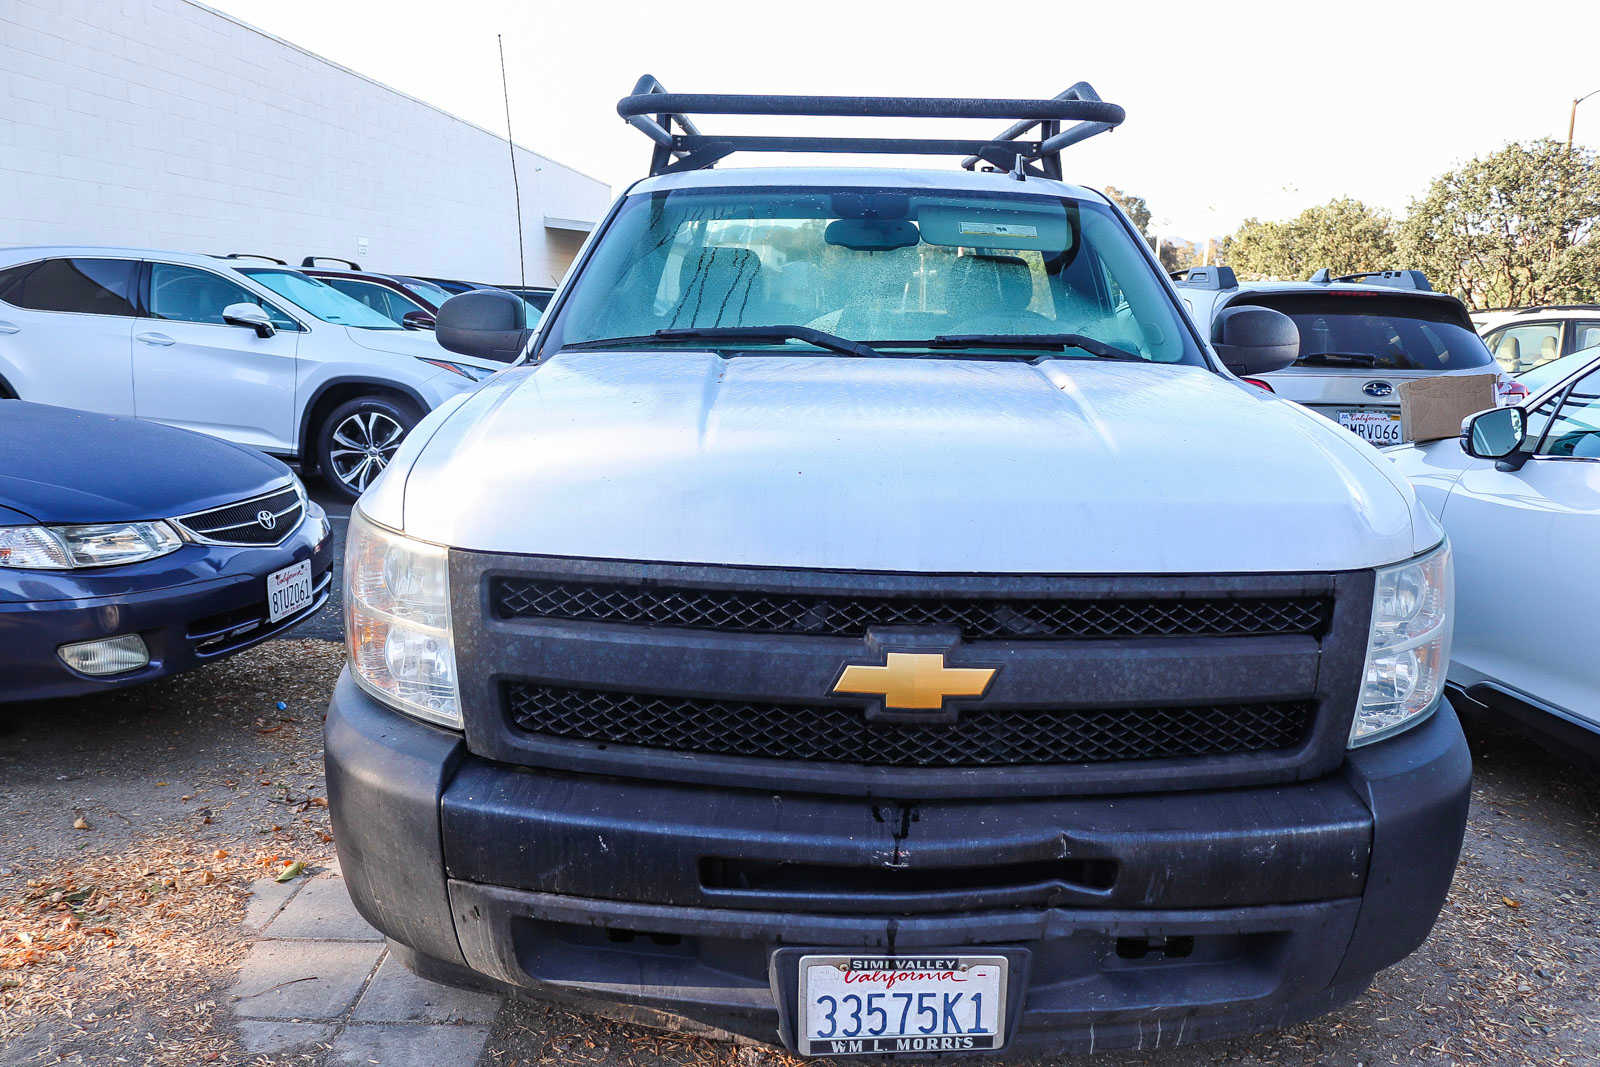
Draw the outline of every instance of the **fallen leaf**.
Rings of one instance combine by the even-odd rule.
[[[1520,907],[1520,903],[1516,900],[1502,895],[1502,901],[1507,907],[1515,909]]]
[[[290,881],[304,872],[305,868],[304,862],[300,860],[296,860],[284,869],[274,880],[279,883],[285,883]]]
[[[214,851],[212,858],[216,860],[226,859],[229,855],[228,850],[220,848]]]
[[[84,817],[80,815],[77,817],[72,825],[74,829],[83,830],[87,830],[91,828],[89,824]]]
[[[324,797],[312,797],[310,803],[316,806],[327,808],[328,804],[328,800]]]

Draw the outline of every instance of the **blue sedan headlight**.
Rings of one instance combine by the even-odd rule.
[[[183,539],[164,521],[63,526],[22,526],[0,527],[0,567],[27,569],[58,570],[107,566],[144,561],[168,554],[182,547]]]

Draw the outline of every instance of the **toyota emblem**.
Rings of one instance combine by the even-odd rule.
[[[257,513],[256,520],[259,525],[264,529],[270,531],[274,529],[276,524],[276,516],[269,510],[263,509]]]
[[[1363,391],[1368,397],[1379,398],[1386,397],[1392,394],[1393,386],[1387,381],[1376,380],[1367,382],[1363,387]]]

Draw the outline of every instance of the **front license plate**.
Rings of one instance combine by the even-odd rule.
[[[1338,415],[1338,423],[1374,445],[1401,444],[1401,415],[1382,412],[1360,411],[1340,411]]]
[[[289,567],[270,573],[267,578],[268,623],[274,623],[304,609],[311,603],[313,598],[310,560],[304,560]]]
[[[802,1055],[854,1055],[917,1052],[961,1053],[997,1049],[1003,1046],[1008,960],[1000,956],[922,956],[887,958],[855,955],[813,955],[800,958],[796,1037]]]

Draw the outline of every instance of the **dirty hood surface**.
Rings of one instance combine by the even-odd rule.
[[[387,471],[372,516],[426,540],[476,550],[597,558],[839,569],[979,573],[1155,573],[1338,570],[1395,562],[1439,540],[1438,530],[1375,450],[1299,406],[1199,368],[1075,360],[861,359],[804,355],[748,355],[725,359],[708,352],[574,352],[500,375],[443,419],[408,467]]]

